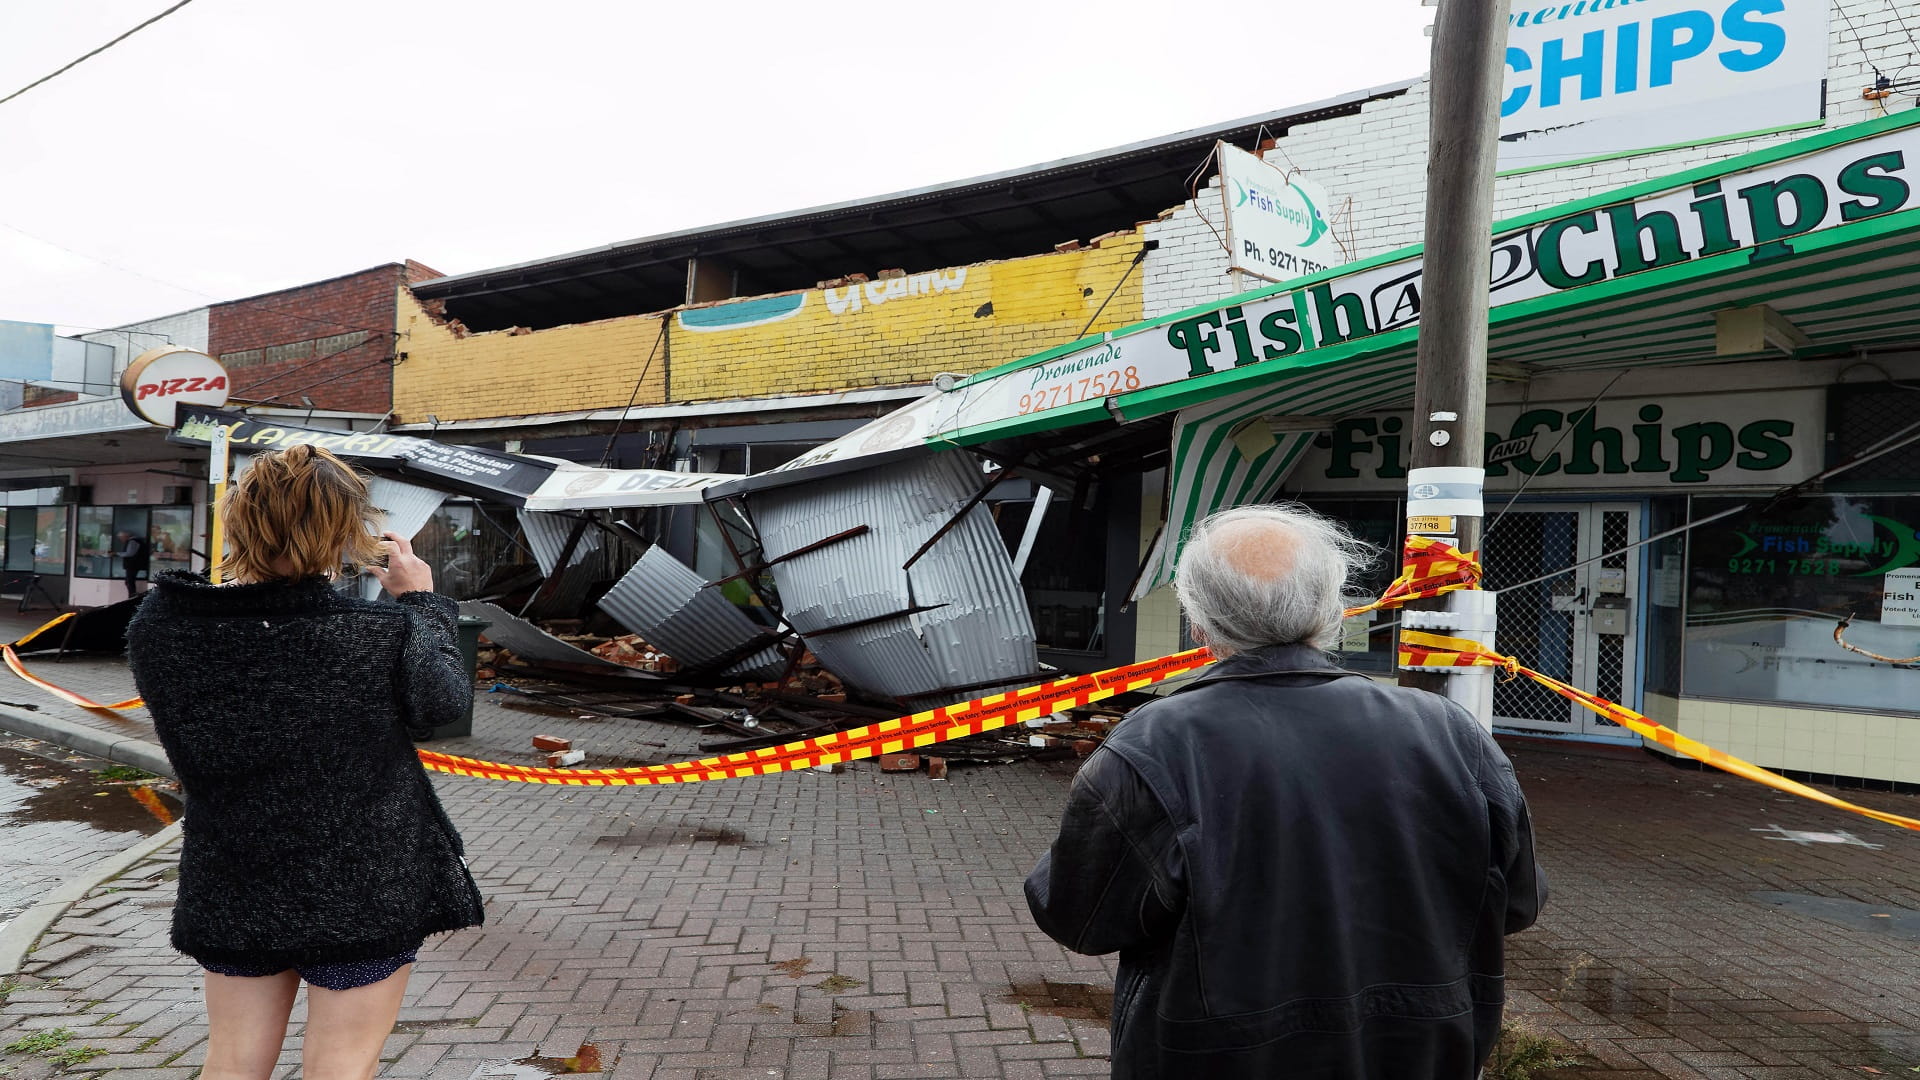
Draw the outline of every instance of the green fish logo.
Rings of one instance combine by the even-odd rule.
[[[1309,233],[1301,247],[1312,247],[1329,229],[1328,224],[1318,208],[1304,190],[1298,185],[1289,181],[1288,185],[1298,196],[1306,207],[1310,220]]]
[[[1238,196],[1235,206],[1237,208],[1248,201],[1248,197],[1244,188],[1236,179],[1233,183]]]
[[[1864,515],[1870,520],[1887,529],[1897,542],[1897,549],[1889,561],[1879,567],[1856,576],[1874,576],[1883,575],[1889,571],[1909,566],[1920,559],[1920,534],[1910,525],[1885,517],[1874,515]]]

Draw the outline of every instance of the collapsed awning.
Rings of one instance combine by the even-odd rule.
[[[662,470],[592,468],[550,458],[500,452],[385,432],[347,432],[306,428],[225,410],[181,405],[169,443],[209,447],[215,428],[226,428],[230,450],[236,454],[282,449],[299,444],[317,445],[359,465],[400,476],[430,488],[511,504],[529,510],[552,511],[691,504],[702,502],[704,488],[738,478],[730,474],[685,473]]]
[[[1581,370],[1722,362],[1739,359],[1716,341],[1717,312],[1766,304],[1805,335],[1791,354],[1808,359],[1868,346],[1920,341],[1920,263],[1920,112],[1905,112],[1824,133],[1499,223],[1494,228],[1490,369],[1513,377]],[[1169,580],[1184,534],[1197,519],[1219,508],[1270,496],[1310,442],[1315,421],[1403,405],[1412,395],[1424,252],[1414,247],[1083,340],[975,376],[927,407],[933,445],[1015,447],[1022,439],[1075,426],[1118,425],[1173,412],[1168,518],[1162,541],[1135,594]]]

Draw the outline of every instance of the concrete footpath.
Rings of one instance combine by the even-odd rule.
[[[565,789],[435,777],[488,901],[488,926],[435,939],[421,956],[402,1021],[388,1041],[382,1076],[467,1079],[540,1075],[591,1042],[611,1075],[671,1079],[1105,1076],[1113,961],[1068,955],[1029,924],[1020,882],[1053,834],[1073,763],[956,768],[946,782],[860,764],[839,775],[813,772],[655,788]],[[1920,1067],[1920,837],[1717,774],[1676,769],[1641,754],[1522,742],[1508,744],[1530,798],[1554,898],[1539,927],[1511,940],[1511,1014],[1537,1032],[1569,1041],[1585,1064],[1557,1075],[1641,1078],[1865,1076]],[[43,1031],[62,1048],[0,1054],[10,1078],[111,1073],[119,1080],[190,1080],[204,1056],[205,1022],[195,968],[165,945],[177,845],[164,846],[92,889],[50,925],[0,1006],[0,1046]],[[481,695],[474,737],[437,745],[450,753],[533,764],[527,737],[541,730],[572,737],[596,764],[647,763],[692,750],[698,736],[677,725],[536,713],[508,694]],[[44,674],[85,693],[124,696],[132,687],[119,663],[46,664]],[[38,714],[121,739],[151,739],[143,718],[103,719],[46,702]],[[1920,798],[1847,791],[1855,800],[1920,815]],[[37,692],[21,683],[0,697],[18,702]],[[279,1075],[293,1071],[297,1024]]]

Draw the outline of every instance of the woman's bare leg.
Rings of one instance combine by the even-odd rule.
[[[270,976],[246,977],[205,973],[205,993],[210,1027],[207,1060],[201,1074],[202,1080],[268,1080],[276,1064],[286,1033],[289,1015],[300,981],[292,969]]]
[[[378,983],[343,991],[332,991],[309,985],[307,1016],[302,1052],[302,1075],[305,1080],[370,1080],[376,1075],[381,1050],[398,1017],[412,965],[408,964]]]

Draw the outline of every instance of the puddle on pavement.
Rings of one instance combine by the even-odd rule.
[[[763,846],[738,829],[701,823],[684,822],[680,823],[630,827],[623,833],[600,837],[595,842],[596,847],[629,848],[644,848],[707,842],[723,846],[750,848]]]
[[[181,805],[171,795],[143,785],[107,782],[86,767],[50,759],[7,746],[0,746],[0,828],[39,822],[71,822],[106,833],[138,832],[146,836],[157,832],[177,816]]]
[[[1002,1003],[1019,1005],[1034,1013],[1072,1019],[1108,1019],[1111,1014],[1113,990],[1086,984],[1065,984],[1043,981],[1038,983],[1014,984],[1010,994],[1000,999]]]
[[[1850,900],[1784,892],[1756,892],[1750,895],[1758,902],[1862,932],[1920,941],[1920,911],[1886,905],[1873,905]]]
[[[1618,970],[1585,951],[1563,956],[1557,981],[1534,991],[1548,1004],[1578,1006],[1614,1023],[1643,1022],[1684,1039],[1695,1024],[1707,1021],[1688,1003],[1687,992],[1663,977],[1643,977]],[[1785,1013],[1824,1013],[1820,1005],[1782,1003],[1755,1035],[1798,1038],[1809,1044],[1805,1049],[1827,1056],[1820,1064],[1852,1070],[1860,1066],[1920,1072],[1920,1034],[1887,1024],[1848,1021],[1835,1013],[1828,1022],[1801,1022],[1785,1019]],[[1652,1075],[1638,1070],[1620,1070],[1589,1060],[1579,1065],[1543,1074],[1557,1080]],[[1740,1040],[1716,1031],[1732,1051],[1741,1051]],[[1755,893],[1755,898],[1796,895]]]

